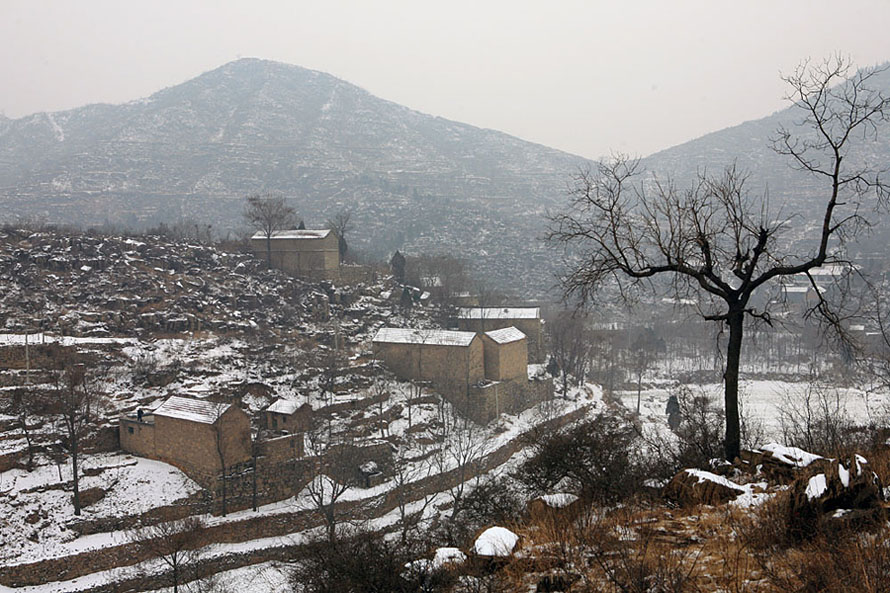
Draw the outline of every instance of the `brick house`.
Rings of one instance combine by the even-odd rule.
[[[473,332],[466,332],[434,329],[428,330],[384,327],[380,329],[372,340],[375,356],[383,361],[398,377],[407,380],[429,381],[447,393],[466,393],[469,386],[482,381],[485,377],[482,340]]]
[[[298,230],[274,231],[268,241],[271,245],[270,256],[272,266],[296,276],[306,276],[317,279],[338,279],[340,274],[339,247],[339,240],[336,234],[329,229],[302,229]],[[263,259],[267,258],[267,239],[264,233],[255,233],[250,240],[250,246],[256,257]]]
[[[458,329],[463,331],[484,332],[511,327],[515,327],[527,336],[528,340],[527,345],[529,362],[539,363],[544,361],[546,354],[544,342],[543,323],[539,307],[463,307],[458,310],[457,319]]]
[[[121,448],[133,454],[166,462],[176,466],[200,483],[208,483],[221,471],[223,461],[227,467],[248,461],[251,456],[251,437],[249,416],[236,405],[182,397],[172,396],[154,410],[140,417],[130,414],[119,419]]]
[[[510,327],[481,333],[483,348],[485,375],[487,379],[494,381],[528,381],[528,361],[527,336],[515,327]]]

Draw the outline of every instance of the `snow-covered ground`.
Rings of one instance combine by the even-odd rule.
[[[782,419],[789,411],[800,410],[809,392],[812,406],[817,406],[819,398],[808,383],[793,383],[784,381],[748,380],[740,383],[740,398],[742,414],[752,421],[755,428],[759,425],[762,429],[765,441],[782,440]],[[890,394],[885,391],[873,392],[850,388],[823,387],[822,391],[834,409],[836,397],[841,412],[854,422],[864,424],[889,418]],[[666,423],[666,404],[673,390],[668,386],[641,390],[640,414],[643,419],[658,423]],[[722,407],[723,395],[723,385],[719,383],[689,386],[694,396],[703,395],[710,397],[718,407]],[[633,390],[615,392],[618,400],[629,410],[636,411],[637,392]]]
[[[103,533],[80,537],[66,525],[74,519],[70,488],[62,489],[61,484],[71,481],[71,464],[59,466],[50,464],[37,467],[32,473],[15,468],[0,474],[0,559],[0,563],[14,561],[20,563],[105,547],[126,541],[126,534],[121,532]],[[83,509],[81,519],[95,519],[139,514],[156,507],[172,504],[200,491],[200,487],[176,468],[164,463],[120,453],[83,456],[80,485],[81,492],[94,487],[105,489],[108,493],[101,500]],[[100,474],[91,476],[98,468],[106,468]]]

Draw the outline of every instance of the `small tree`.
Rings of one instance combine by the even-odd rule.
[[[200,549],[207,525],[198,517],[191,516],[181,520],[160,523],[140,528],[133,532],[131,540],[136,547],[152,557],[161,559],[166,566],[169,585],[173,588],[173,593],[178,593],[180,586],[196,576],[191,572],[200,556]]]
[[[243,215],[247,223],[254,229],[263,235],[266,240],[267,264],[271,266],[271,238],[276,231],[294,227],[296,217],[294,209],[286,204],[284,196],[278,194],[265,194],[247,196]]]
[[[73,488],[74,515],[81,515],[81,506],[79,484],[79,463],[83,441],[95,427],[100,417],[105,401],[99,390],[95,377],[89,377],[83,365],[67,361],[64,369],[57,377],[55,387],[51,393],[48,408],[58,421],[59,428],[58,432],[61,448],[65,450],[71,461]]]
[[[844,83],[850,65],[840,58],[813,65],[806,63],[785,79],[791,89],[789,98],[801,116],[798,125],[805,130],[802,135],[781,127],[773,140],[773,150],[791,159],[794,167],[825,182],[825,193],[818,210],[818,229],[793,242],[782,236],[792,225],[792,219],[771,213],[767,197],[751,198],[745,188],[746,176],[730,166],[719,177],[702,173],[694,186],[682,192],[672,183],[657,180],[650,186],[636,183],[640,163],[622,156],[599,165],[596,173],[582,172],[576,179],[570,211],[551,218],[550,239],[568,248],[568,273],[562,281],[566,296],[578,296],[583,303],[593,301],[607,284],[616,286],[625,300],[633,300],[640,290],[651,290],[654,278],[666,278],[676,298],[696,297],[702,317],[728,327],[724,375],[725,433],[725,457],[732,461],[740,451],[739,370],[746,319],[771,323],[769,299],[762,299],[764,308],[756,308],[754,296],[792,276],[806,276],[818,297],[811,311],[844,336],[838,313],[825,300],[810,271],[826,264],[845,264],[843,245],[862,231],[867,222],[860,213],[870,193],[883,203],[890,187],[879,176],[880,171],[847,158],[854,143],[876,135],[876,123],[890,116],[890,99],[869,87],[874,76],[886,68],[861,70]]]
[[[340,211],[335,214],[335,216],[327,221],[327,227],[336,233],[338,240],[339,259],[342,263],[344,261],[348,250],[348,246],[346,236],[352,229],[351,219],[352,211]]]
[[[33,433],[31,424],[47,414],[45,398],[40,395],[36,390],[30,387],[25,387],[12,390],[4,394],[0,400],[0,408],[6,414],[12,416],[26,443],[28,456],[26,467],[29,472],[33,470],[36,450],[35,436]]]

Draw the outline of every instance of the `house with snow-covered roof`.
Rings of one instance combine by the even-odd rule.
[[[540,307],[463,307],[458,310],[457,317],[458,329],[465,331],[483,332],[513,327],[525,334],[528,339],[527,345],[530,362],[543,362],[546,353],[544,347],[543,324]]]
[[[121,417],[119,425],[121,448],[133,454],[159,460],[177,466],[196,481],[203,482],[211,481],[223,468],[245,462],[251,457],[251,437],[249,416],[237,405],[176,396],[171,396],[153,410],[141,411]]]
[[[481,334],[485,373],[487,379],[495,381],[510,381],[515,380],[526,381],[528,377],[528,343],[527,336],[517,328],[512,327],[489,331]]]
[[[268,237],[262,232],[255,233],[250,240],[250,246],[256,257],[264,259],[269,258],[271,266],[282,270],[296,276],[305,276],[317,279],[338,279],[340,270],[339,247],[339,238],[331,229],[296,229],[275,231]]]
[[[300,405],[289,399],[279,398],[263,411],[266,429],[274,431],[293,433],[304,433],[311,428],[312,408],[307,402]]]
[[[404,380],[429,381],[450,392],[466,392],[467,387],[484,379],[483,347],[480,338],[473,332],[469,332],[435,329],[419,329],[384,327],[379,330],[371,341],[376,357],[382,360],[391,371]]]

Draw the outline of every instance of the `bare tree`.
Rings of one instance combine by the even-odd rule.
[[[354,452],[350,443],[339,437],[334,435],[326,428],[319,427],[306,433],[306,447],[313,465],[311,472],[312,478],[305,487],[312,507],[324,520],[328,541],[335,542],[337,533],[337,526],[341,519],[337,511],[337,504],[344,494],[355,485],[354,475],[355,471]]]
[[[45,398],[32,387],[27,386],[6,392],[0,399],[0,410],[13,417],[26,442],[28,458],[26,468],[29,472],[33,470],[36,450],[35,436],[33,432],[33,424],[40,421],[47,414]]]
[[[98,388],[98,382],[95,377],[89,376],[84,366],[67,360],[64,370],[57,376],[55,387],[52,391],[48,405],[49,412],[58,419],[59,427],[59,442],[61,447],[67,454],[71,461],[73,488],[74,515],[81,515],[81,507],[79,483],[79,464],[83,441],[95,428],[101,415],[105,400]]]
[[[478,476],[480,463],[486,454],[488,442],[481,428],[468,419],[454,411],[442,427],[443,444],[435,459],[440,475],[450,471],[455,473],[454,479],[445,493],[450,499],[452,511],[448,522],[449,536],[454,540],[454,531],[468,485],[471,479]]]
[[[250,226],[263,235],[266,240],[267,264],[271,265],[271,238],[275,231],[292,228],[296,221],[295,210],[286,204],[285,198],[279,194],[264,194],[247,196],[243,215],[246,221]]]
[[[555,370],[559,378],[561,395],[565,398],[568,392],[570,377],[574,377],[578,383],[582,382],[589,363],[591,350],[591,342],[584,328],[583,320],[567,312],[563,312],[550,322],[547,326],[549,336],[551,360],[553,364],[550,370]]]
[[[228,406],[222,403],[215,403],[213,413],[213,421],[211,425],[214,431],[215,445],[221,473],[221,512],[222,516],[227,516],[227,466],[225,452],[225,438],[223,426],[223,416]]]
[[[191,572],[200,556],[199,548],[202,542],[206,526],[202,519],[193,516],[180,520],[160,523],[143,527],[134,531],[131,540],[136,547],[152,557],[161,559],[167,568],[169,585],[173,588],[173,593],[178,593],[180,586],[192,579],[195,575]]]
[[[395,488],[394,493],[400,518],[401,536],[402,543],[407,544],[410,533],[416,533],[426,511],[434,502],[438,496],[439,492],[429,492],[417,486],[417,482],[422,482],[436,474],[436,466],[434,452],[422,452],[416,456],[409,455],[406,445],[402,445],[397,452],[394,459],[394,468],[393,475]]]
[[[871,193],[883,204],[888,187],[869,165],[857,166],[845,159],[856,140],[867,140],[877,133],[876,123],[890,116],[890,100],[868,86],[880,69],[863,69],[844,82],[850,64],[838,58],[815,64],[803,63],[793,74],[784,78],[791,88],[789,98],[801,116],[797,126],[805,131],[799,134],[781,127],[773,141],[773,150],[790,158],[794,167],[826,183],[817,229],[806,248],[803,238],[792,250],[785,234],[793,220],[771,214],[767,197],[751,198],[745,187],[746,176],[731,166],[720,176],[699,175],[699,181],[686,191],[679,191],[673,183],[655,180],[651,192],[635,181],[640,163],[622,156],[599,165],[596,175],[586,171],[577,176],[569,212],[552,217],[549,239],[574,250],[569,260],[569,273],[563,280],[564,293],[590,303],[607,283],[616,283],[622,297],[632,300],[638,289],[653,290],[653,280],[665,276],[677,298],[696,296],[702,317],[728,326],[724,379],[726,421],[725,456],[731,460],[740,454],[740,429],[738,399],[740,358],[746,318],[771,323],[768,299],[762,309],[755,308],[751,297],[791,276],[805,274],[819,298],[811,311],[843,335],[838,313],[827,302],[809,271],[826,264],[846,264],[842,246],[864,228],[866,222],[859,210]]]
[[[346,237],[353,227],[351,223],[352,211],[339,211],[333,217],[327,221],[327,227],[336,233],[338,240],[339,259],[342,263],[345,259],[348,249],[348,245]]]

